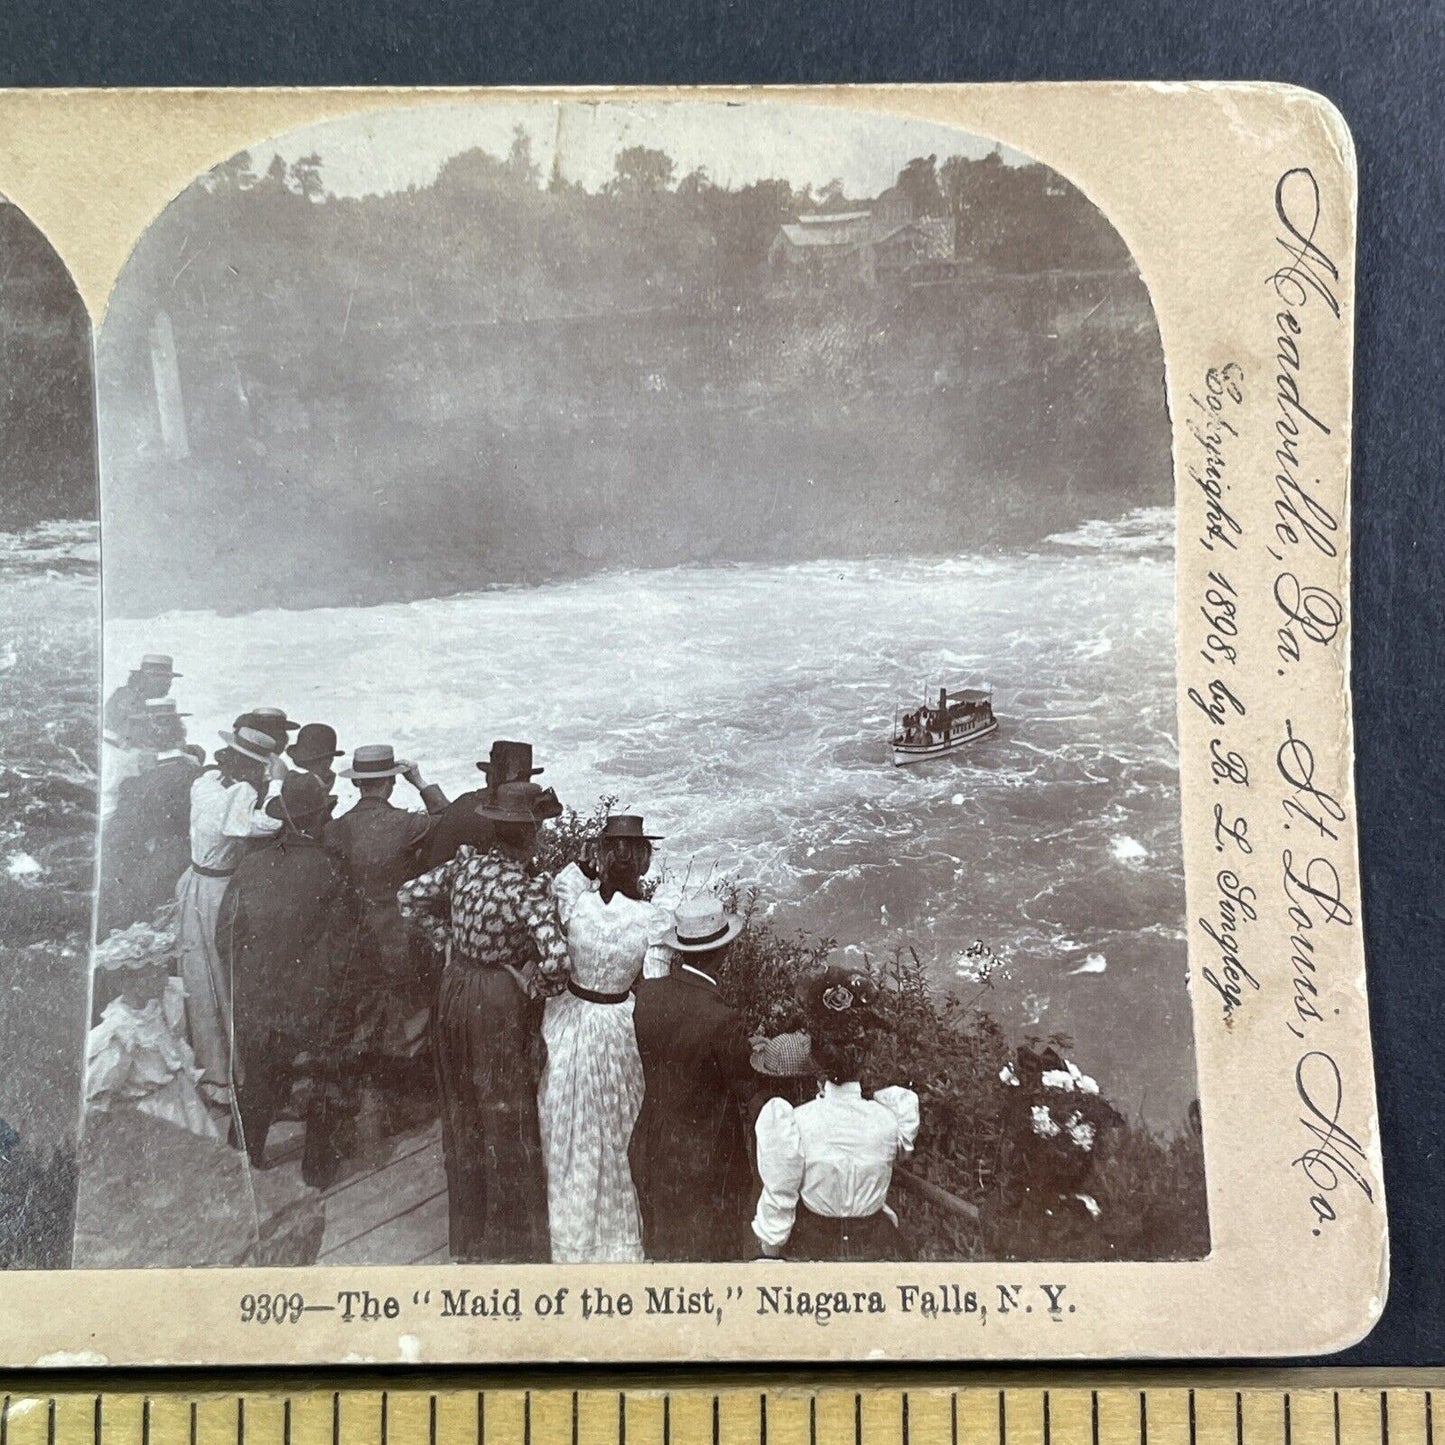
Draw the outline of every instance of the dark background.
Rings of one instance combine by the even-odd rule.
[[[0,85],[104,85],[952,82],[1057,79],[1228,79],[1285,81],[1319,90],[1340,106],[1356,137],[1361,182],[1354,482],[1354,679],[1365,918],[1391,1226],[1392,1278],[1388,1308],[1375,1334],[1337,1363],[1420,1365],[1445,1362],[1445,1227],[1438,1136],[1445,1122],[1440,966],[1445,832],[1439,826],[1445,756],[1440,742],[1442,633],[1438,618],[1445,526],[1433,500],[1445,478],[1440,410],[1445,306],[1445,4],[1425,3],[1182,4],[1105,0],[1048,5],[992,0],[948,5],[941,0],[760,0],[754,4],[668,0],[607,5],[594,0],[542,0],[507,6],[476,0],[293,0],[289,3],[104,4],[102,0],[11,0],[0,12]]]

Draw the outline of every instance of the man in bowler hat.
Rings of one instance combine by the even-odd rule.
[[[337,733],[327,724],[309,723],[300,727],[295,740],[285,749],[294,767],[314,775],[328,792],[332,790],[337,776],[333,766],[336,759],[345,755],[337,746]]]
[[[254,1168],[263,1168],[268,1130],[301,1076],[309,1083],[302,1178],[313,1187],[327,1187],[339,1163],[331,1143],[341,1056],[352,997],[352,977],[362,938],[362,901],[340,861],[321,846],[321,833],[335,803],[318,779],[298,771],[289,773],[265,809],[283,828],[241,859],[227,887],[217,921],[217,948],[233,982],[233,1013],[239,1069],[235,1095],[242,1143]]]
[[[491,745],[489,759],[475,764],[487,780],[484,788],[466,792],[451,802],[436,820],[423,846],[425,869],[430,870],[451,861],[464,844],[483,852],[491,847],[494,836],[492,822],[478,810],[496,803],[498,788],[506,783],[529,782],[545,770],[533,765],[533,749],[531,743],[496,739]],[[534,784],[531,804],[539,822],[560,817],[563,809],[554,792]]]
[[[719,995],[718,970],[743,925],[716,897],[704,896],[679,905],[672,930],[661,942],[675,954],[670,974],[637,982],[633,1021],[646,1084],[642,1107],[633,1132],[629,1154],[642,1220],[644,1254],[648,1259],[690,1261],[744,1257],[746,1220],[752,1187],[750,1155],[741,1104],[752,1086],[751,1047],[740,1017]]]

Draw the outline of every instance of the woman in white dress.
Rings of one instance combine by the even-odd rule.
[[[234,731],[220,733],[227,746],[216,754],[217,768],[204,771],[191,786],[189,822],[191,861],[176,886],[178,951],[186,998],[186,1017],[191,1046],[202,1072],[199,1085],[206,1102],[225,1108],[230,1102],[232,1075],[232,1027],[230,982],[223,974],[216,939],[216,925],[222,899],[248,840],[277,833],[284,824],[263,811],[270,784],[285,773],[275,738],[239,722]]]
[[[634,1033],[632,984],[645,969],[650,977],[666,972],[671,959],[661,940],[671,926],[671,914],[640,897],[640,883],[651,865],[653,836],[645,834],[639,816],[609,816],[599,840],[595,870],[569,864],[555,878],[554,891],[568,942],[569,970],[566,991],[547,1000],[543,1022],[546,1061],[539,1090],[541,1136],[547,1172],[551,1257],[554,1262],[642,1261],[640,1216],[628,1160],[628,1147],[643,1097],[643,1071]]]
[[[860,1082],[873,1023],[874,989],[865,973],[832,968],[811,982],[808,992],[809,1034],[822,1085],[817,1098],[796,1108],[783,1098],[769,1099],[756,1120],[757,1162],[762,1188],[752,1226],[762,1255],[800,1260],[867,1261],[904,1259],[910,1256],[887,1198],[895,1162],[912,1153],[920,1121],[918,1096],[910,1089],[894,1086],[865,1095]]]

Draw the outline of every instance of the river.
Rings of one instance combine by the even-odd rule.
[[[1072,1054],[1122,1109],[1167,1129],[1181,1125],[1196,1088],[1186,970],[1175,693],[1172,511],[1154,508],[1018,550],[944,559],[877,559],[609,573],[563,583],[361,608],[261,611],[232,617],[192,611],[106,625],[108,686],[144,651],[174,652],[183,675],[175,691],[205,746],[246,706],[280,704],[299,720],[333,722],[344,746],[388,740],[451,793],[473,785],[492,737],[529,738],[562,800],[587,811],[601,794],[614,795],[666,837],[659,861],[690,888],[725,874],[757,885],[778,926],[824,933],[872,956],[911,943],[941,983],[976,991],[959,976],[963,948],[980,938],[1004,956],[1010,977],[996,981],[988,1005],[1017,1037],[1069,1034]],[[993,686],[1000,733],[950,758],[895,769],[886,743],[895,708],[938,686]]]

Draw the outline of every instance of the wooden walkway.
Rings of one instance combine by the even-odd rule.
[[[317,1264],[326,1265],[378,1265],[431,1263],[448,1261],[448,1202],[439,1123],[387,1140],[383,1156],[364,1163],[349,1162],[336,1182],[323,1195],[326,1223]],[[299,1172],[300,1126],[277,1125],[268,1152],[279,1170]]]

